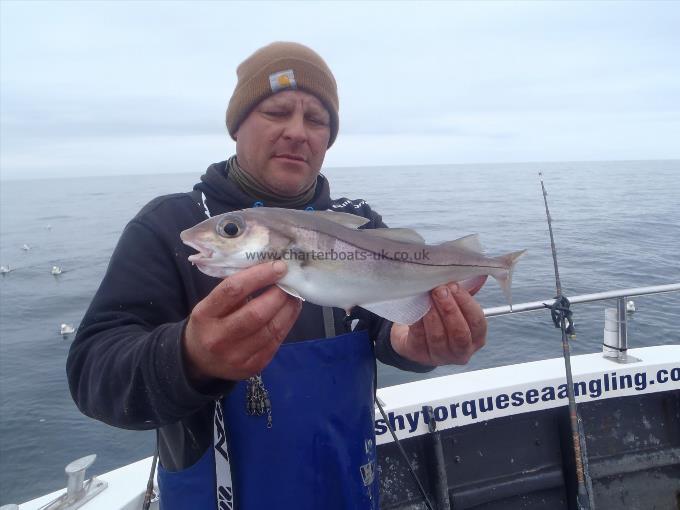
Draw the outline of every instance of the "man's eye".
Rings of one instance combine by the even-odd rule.
[[[283,117],[287,115],[287,112],[278,110],[269,110],[264,112],[267,115],[274,117]]]
[[[310,116],[312,117],[308,117],[308,121],[312,123],[317,125],[326,126],[328,125],[328,121],[325,119],[320,117]]]

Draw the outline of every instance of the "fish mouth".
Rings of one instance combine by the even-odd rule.
[[[182,239],[185,244],[198,251],[198,253],[190,255],[188,259],[191,263],[196,264],[205,263],[211,260],[214,253],[214,251],[199,244],[194,242]]]
[[[198,253],[193,254],[188,257],[188,261],[200,271],[207,275],[222,278],[239,271],[244,268],[233,265],[224,264],[220,257],[215,257],[215,251],[200,245],[199,243],[194,242],[182,239],[184,243],[198,251]]]

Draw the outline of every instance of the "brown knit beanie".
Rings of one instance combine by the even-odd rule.
[[[241,123],[260,101],[282,90],[295,89],[303,90],[314,95],[324,104],[330,115],[330,136],[328,147],[332,145],[337,135],[339,124],[338,114],[339,104],[335,79],[328,66],[318,54],[306,46],[291,42],[275,42],[257,50],[237,67],[237,83],[226,112],[226,123],[230,136],[235,140],[235,134]]]

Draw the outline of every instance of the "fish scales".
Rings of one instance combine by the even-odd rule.
[[[348,214],[328,211],[304,211],[270,208],[257,208],[237,211],[213,217],[183,232],[180,238],[199,253],[188,257],[201,271],[212,276],[223,277],[241,269],[269,260],[281,259],[288,265],[288,272],[277,284],[286,292],[319,305],[343,307],[348,313],[353,306],[361,306],[390,320],[409,324],[423,316],[431,306],[429,291],[438,285],[453,281],[466,282],[490,275],[497,279],[510,302],[510,286],[513,267],[524,251],[513,252],[499,257],[487,257],[483,254],[476,235],[437,245],[426,244],[416,232],[406,229],[358,229],[367,219]]]
[[[410,262],[420,265],[436,265],[440,266],[463,265],[467,266],[474,265],[481,267],[500,268],[504,267],[501,263],[470,250],[460,249],[460,253],[456,253],[441,245],[433,245],[392,240],[387,238],[374,238],[370,236],[371,229],[363,230],[350,229],[340,224],[322,217],[316,217],[308,211],[301,212],[296,210],[280,209],[276,216],[256,213],[266,211],[265,207],[251,210],[256,212],[253,216],[258,216],[262,224],[273,230],[280,230],[292,233],[297,228],[317,233],[321,226],[325,235],[342,240],[349,245],[376,254],[387,253],[389,258],[394,258],[389,256],[401,252],[406,253],[407,257],[398,262]],[[415,254],[424,247],[428,251],[429,260],[415,260]]]

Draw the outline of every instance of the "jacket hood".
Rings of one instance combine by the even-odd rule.
[[[234,181],[228,179],[228,161],[223,161],[209,166],[193,189],[202,192],[206,198],[212,215],[222,214],[229,211],[254,207],[259,201],[264,206],[268,205],[246,194]],[[316,210],[327,210],[331,205],[329,181],[323,175],[319,174],[313,199],[299,209],[312,208]]]

